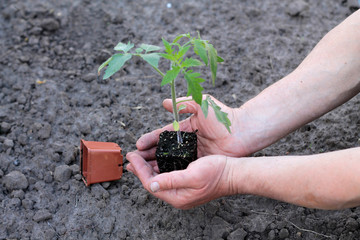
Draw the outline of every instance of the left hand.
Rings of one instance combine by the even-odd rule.
[[[166,173],[158,174],[157,165],[155,161],[147,161],[141,156],[141,152],[130,152],[125,156],[130,162],[127,169],[135,174],[140,180],[145,188],[156,197],[165,201],[177,208],[184,209],[188,209],[203,204],[219,197],[231,194],[231,183],[229,182],[229,169],[227,157],[223,156],[215,155],[200,158],[193,162],[184,170],[175,171]]]

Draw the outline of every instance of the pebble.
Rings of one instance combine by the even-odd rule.
[[[0,133],[5,134],[9,133],[11,129],[11,125],[10,124],[6,122],[2,122],[0,126]]]
[[[29,186],[28,181],[24,174],[18,171],[13,171],[3,177],[3,184],[4,184],[6,189],[10,191],[20,189],[25,189]]]
[[[9,139],[5,139],[3,143],[6,149],[8,148],[12,148],[14,145],[14,144],[13,140]]]
[[[86,74],[86,75],[82,77],[82,80],[85,82],[90,82],[97,79],[97,74],[93,73],[90,73]]]
[[[274,240],[276,236],[275,230],[270,230],[268,234],[268,239],[270,240]]]
[[[52,215],[48,210],[44,209],[42,210],[38,210],[40,211],[36,212],[33,218],[33,219],[35,222],[39,222],[51,219],[52,217]]]
[[[29,199],[26,199],[22,200],[22,205],[25,209],[30,210],[33,208],[33,201]]]
[[[53,177],[51,173],[49,172],[47,172],[44,177],[44,181],[45,183],[49,183],[53,182]]]
[[[247,235],[247,233],[243,228],[239,228],[237,229],[231,233],[230,234],[227,238],[229,240],[244,240]]]
[[[15,159],[13,162],[13,163],[15,166],[19,166],[20,164],[20,160],[19,159]]]
[[[293,17],[300,16],[305,17],[309,9],[309,4],[306,2],[302,0],[297,0],[295,1],[291,1],[291,2],[287,8],[286,11],[289,15]]]
[[[279,233],[279,237],[280,239],[284,239],[288,237],[289,235],[289,231],[285,228],[284,228],[280,230]]]
[[[23,190],[15,190],[11,192],[10,196],[13,198],[17,198],[22,200],[23,198],[24,200],[25,194]]]
[[[45,18],[45,20],[44,18],[40,24],[40,27],[45,30],[50,31],[55,31],[59,29],[60,28],[60,24],[59,23],[56,19],[52,18]]]
[[[59,182],[63,182],[63,183],[70,179],[72,172],[71,168],[67,165],[62,165],[55,168],[54,176],[54,179]]]
[[[345,226],[347,226],[345,227],[351,231],[354,231],[358,229],[359,228],[359,224],[355,219],[350,217],[350,218],[347,219],[346,224]]]

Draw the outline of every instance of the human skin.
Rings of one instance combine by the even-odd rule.
[[[187,169],[163,174],[159,174],[154,155],[158,137],[163,130],[172,129],[170,125],[142,136],[137,143],[137,151],[128,153],[127,158],[130,162],[126,168],[137,175],[146,189],[156,196],[178,208],[187,209],[207,202],[218,197],[236,194],[251,194],[264,196],[307,207],[326,209],[339,209],[360,205],[360,148],[351,149],[307,156],[287,156],[252,158],[244,157],[274,143],[296,129],[328,112],[352,98],[360,91],[360,10],[353,14],[327,34],[293,72],[269,87],[239,108],[230,108],[218,102],[223,111],[227,112],[232,123],[230,135],[210,112],[208,118],[204,118],[200,108],[193,102],[184,102],[188,107],[181,112],[194,113],[191,117],[181,122],[181,129],[185,131],[198,130],[199,141],[198,152],[200,158],[189,165]],[[171,112],[171,100],[165,100],[163,106]]]

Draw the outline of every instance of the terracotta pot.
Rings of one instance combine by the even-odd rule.
[[[110,142],[104,142],[86,141],[81,138],[80,147],[80,169],[83,180],[86,186],[95,183],[111,181],[120,179],[122,175],[123,171],[123,157],[121,153],[121,149],[118,144]]]

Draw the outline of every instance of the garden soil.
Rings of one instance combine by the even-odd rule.
[[[83,0],[1,0],[0,5],[0,229],[0,239],[360,239],[360,207],[337,211],[314,210],[256,196],[233,196],[221,198],[190,210],[178,210],[147,193],[133,174],[125,170],[121,180],[86,187],[79,173],[79,152],[80,140],[117,142],[122,148],[124,154],[135,149],[136,140],[143,134],[172,122],[172,115],[162,108],[162,100],[169,97],[170,88],[160,86],[161,80],[153,70],[139,59],[131,59],[132,63],[108,80],[97,79],[97,67],[113,53],[113,46],[120,41],[160,45],[162,36],[169,40],[178,34],[199,31],[202,37],[211,41],[225,60],[219,67],[216,86],[212,87],[209,80],[204,85],[205,91],[232,107],[238,107],[295,69],[324,35],[357,9],[357,1],[318,1],[298,0],[270,1],[231,0],[217,1],[163,1],[159,0],[139,1],[121,0],[117,1]],[[253,155],[261,156],[314,154],[359,146],[359,115],[360,97],[357,96],[347,103],[303,127],[271,146]],[[180,80],[177,87],[179,96],[187,94]],[[206,79],[210,78],[209,73],[203,73]]]

